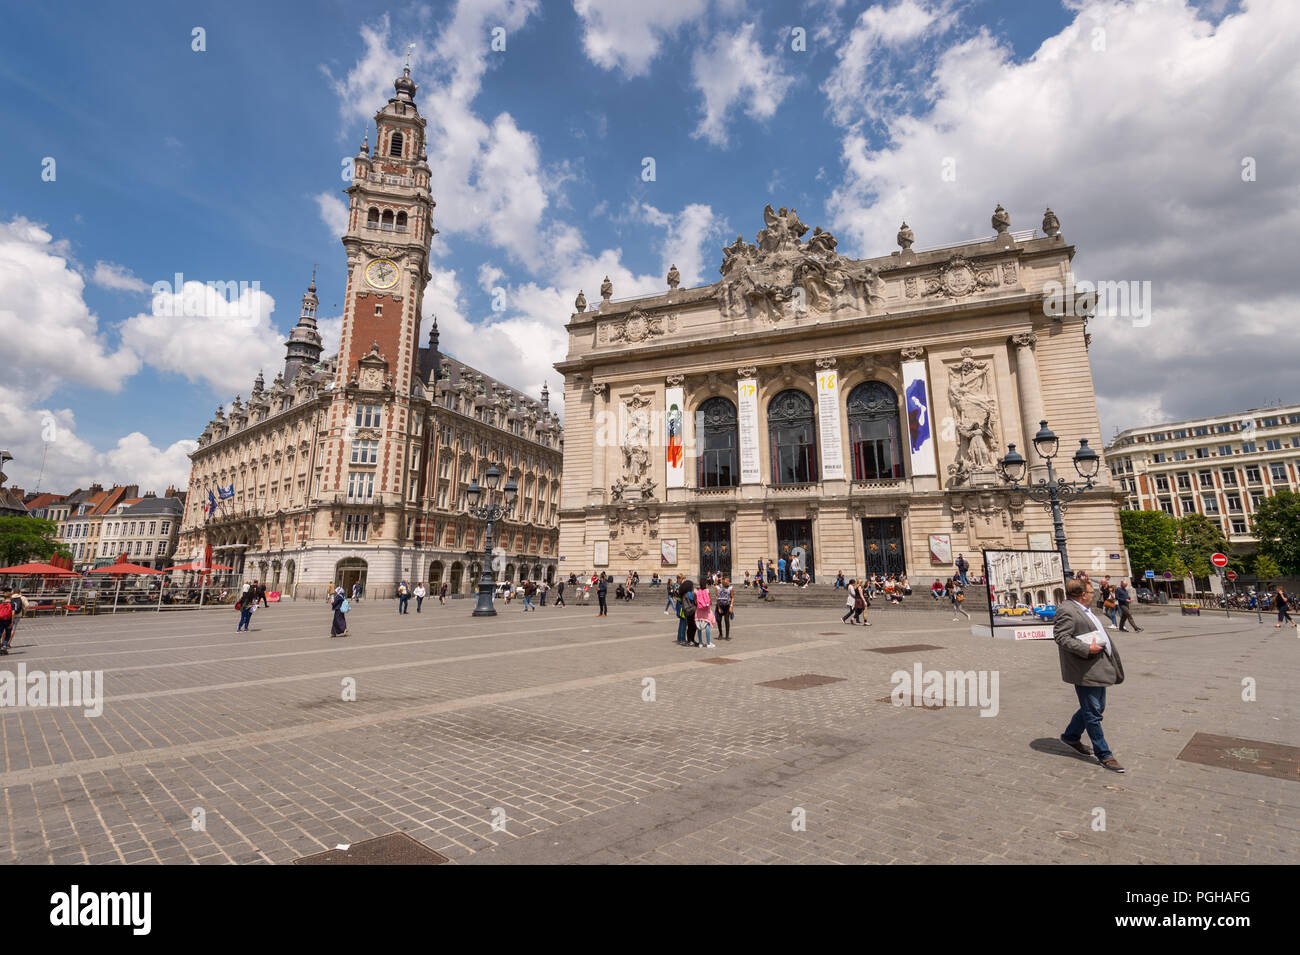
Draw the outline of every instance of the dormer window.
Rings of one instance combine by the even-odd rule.
[[[403,135],[399,132],[394,132],[391,137],[388,155],[391,157],[402,157],[404,144]]]

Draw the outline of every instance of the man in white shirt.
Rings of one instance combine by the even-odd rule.
[[[1124,673],[1117,647],[1107,633],[1106,628],[1090,608],[1094,593],[1091,582],[1085,579],[1066,580],[1066,599],[1056,612],[1054,630],[1063,681],[1075,686],[1079,705],[1060,740],[1083,756],[1095,755],[1080,740],[1085,728],[1093,744],[1098,761],[1110,771],[1124,774],[1125,770],[1115,759],[1106,742],[1101,726],[1106,700],[1106,687],[1123,683]]]

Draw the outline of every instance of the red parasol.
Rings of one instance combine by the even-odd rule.
[[[188,564],[174,566],[169,570],[176,571],[226,571],[233,570],[233,567],[222,565],[212,565],[204,566],[199,560]]]
[[[96,574],[126,575],[135,574],[162,574],[162,571],[127,562],[124,555],[119,555],[118,559],[112,564],[100,568],[92,569],[87,573]]]
[[[78,573],[52,564],[36,562],[0,568],[0,575],[33,576],[68,577],[80,577]]]

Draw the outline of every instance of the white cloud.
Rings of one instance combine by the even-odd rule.
[[[69,261],[70,255],[66,242],[56,241],[44,227],[19,216],[7,223],[0,223],[0,337],[5,343],[4,382],[38,396],[49,395],[58,383],[66,382],[115,391],[140,368],[140,358],[127,347],[112,350],[104,344],[104,333],[83,299],[85,282]]]
[[[957,19],[951,8],[951,0],[935,3],[924,0],[901,0],[890,7],[872,5],[862,12],[851,30],[848,38],[836,51],[837,65],[822,87],[828,98],[832,117],[840,125],[852,125],[865,114],[879,115],[881,103],[892,90],[892,77],[895,61],[885,54],[924,38],[932,38],[944,34],[956,24]],[[914,97],[924,78],[922,71],[928,63],[923,59],[912,64],[921,68],[913,71],[907,92]]]
[[[194,382],[205,382],[220,394],[247,393],[259,369],[271,377],[284,360],[283,336],[270,322],[275,305],[270,295],[249,285],[226,294],[212,286],[192,281],[184,283],[183,291],[155,294],[151,311],[138,314],[122,324],[122,340],[160,370],[177,373]]]
[[[1183,3],[1082,3],[1071,23],[1022,62],[984,33],[948,49],[935,64],[931,107],[917,114],[891,117],[878,147],[855,128],[844,137],[845,177],[828,202],[836,229],[865,256],[890,251],[899,221],[906,217],[922,247],[988,234],[991,209],[999,202],[1012,214],[1014,230],[1037,225],[1047,204],[1059,215],[1065,240],[1079,244],[1073,271],[1083,279],[1152,281],[1154,308],[1149,327],[1104,317],[1093,321],[1091,358],[1105,436],[1148,412],[1186,417],[1258,406],[1292,376],[1292,349],[1277,346],[1293,336],[1277,320],[1300,312],[1300,300],[1290,279],[1300,241],[1300,130],[1277,118],[1300,99],[1300,71],[1290,39],[1300,30],[1300,5],[1276,0],[1254,0],[1215,26]],[[1244,157],[1258,161],[1258,182],[1242,181]],[[940,177],[946,156],[956,161],[956,182]]]
[[[755,38],[755,24],[748,22],[731,35],[719,34],[711,45],[696,52],[692,61],[692,77],[703,98],[701,119],[692,135],[704,138],[714,145],[725,146],[728,140],[728,127],[737,115],[732,105],[744,101],[743,113],[753,119],[763,121],[773,116],[793,81],[783,73],[780,60],[773,54],[765,53]]]
[[[349,207],[347,202],[337,195],[328,192],[318,194],[314,197],[321,219],[331,234],[337,237],[341,236],[347,231]]]
[[[607,70],[620,70],[627,76],[642,76],[648,73],[650,63],[657,55],[665,38],[683,25],[702,17],[708,6],[707,0],[659,0],[653,4],[634,0],[574,0],[573,7],[583,23],[583,45],[589,60]]]
[[[185,489],[190,472],[190,463],[186,455],[197,447],[196,441],[179,441],[164,449],[156,448],[145,435],[137,431],[122,437],[114,447],[103,453],[77,435],[75,417],[71,409],[29,404],[24,394],[0,385],[0,433],[5,434],[5,448],[15,457],[5,468],[10,483],[31,491],[38,487],[44,491],[66,492],[98,482],[107,486],[113,483],[140,484],[141,491],[154,490],[160,493],[170,484]]]
[[[96,264],[91,280],[96,284],[113,290],[137,292],[150,292],[150,285],[137,277],[127,267],[112,263],[100,261]]]

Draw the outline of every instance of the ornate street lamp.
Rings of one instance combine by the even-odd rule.
[[[1064,575],[1068,578],[1072,572],[1069,565],[1063,521],[1063,510],[1085,491],[1095,486],[1094,479],[1100,467],[1100,459],[1095,451],[1088,446],[1088,439],[1081,439],[1079,447],[1072,459],[1075,470],[1085,480],[1072,482],[1057,477],[1052,465],[1052,460],[1059,452],[1059,439],[1043,419],[1033,441],[1037,454],[1047,463],[1047,477],[1036,484],[1021,485],[1021,481],[1026,475],[1027,462],[1015,449],[1015,444],[1008,445],[1008,452],[997,465],[1000,474],[1011,486],[1011,491],[1025,496],[1041,504],[1052,513],[1056,548],[1062,559]]]
[[[518,491],[517,485],[513,479],[508,480],[503,491],[504,503],[493,503],[493,497],[500,482],[501,472],[497,465],[489,465],[485,478],[487,484],[486,497],[483,504],[478,504],[485,491],[479,486],[477,476],[466,490],[468,505],[467,512],[486,523],[484,546],[484,557],[473,616],[496,616],[493,600],[494,596],[494,578],[492,570],[492,529],[494,523],[501,520],[513,510]]]

